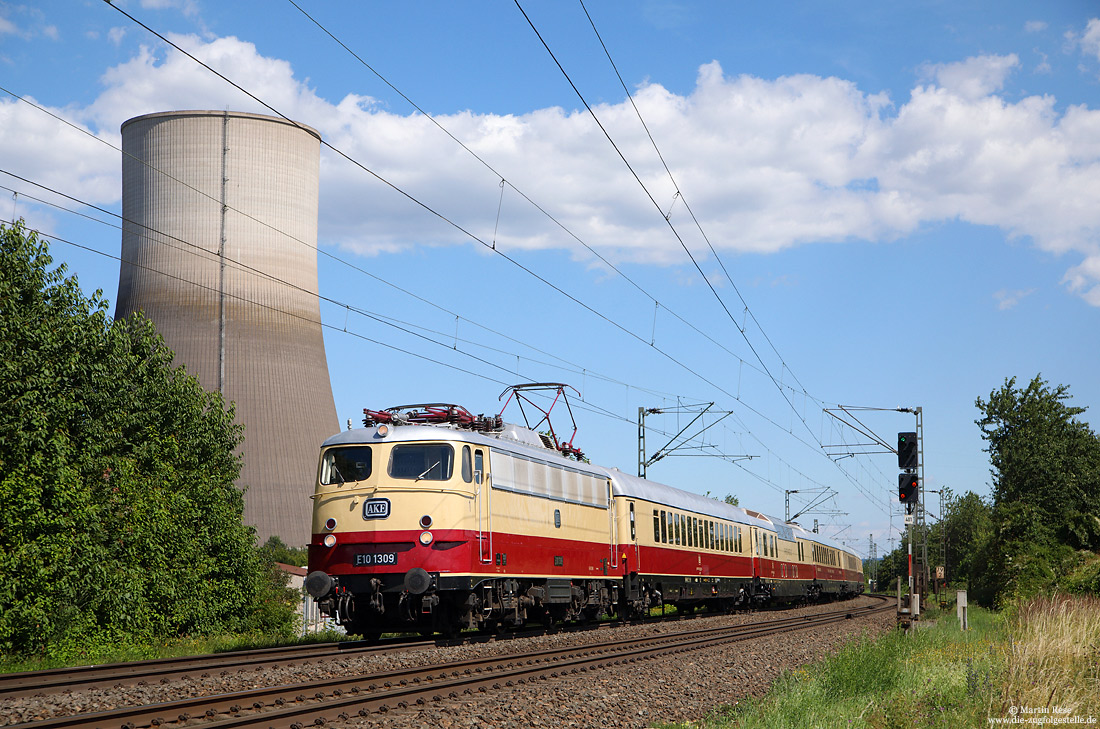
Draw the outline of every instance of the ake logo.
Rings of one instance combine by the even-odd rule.
[[[390,500],[386,498],[380,498],[376,499],[369,499],[364,502],[363,515],[363,519],[385,519],[390,515],[391,507]]]

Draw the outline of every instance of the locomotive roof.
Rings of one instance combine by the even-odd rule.
[[[347,430],[332,436],[324,441],[322,446],[366,444],[433,440],[479,444],[501,450],[533,460],[557,464],[567,468],[597,476],[605,476],[605,469],[564,457],[555,450],[545,447],[537,433],[521,426],[505,423],[503,430],[492,434],[438,425],[387,425],[389,433],[385,436],[377,436],[377,426]]]
[[[797,524],[787,523],[780,519],[671,486],[629,474],[618,469],[592,465],[566,458],[555,451],[544,446],[538,434],[522,426],[506,423],[502,431],[490,434],[440,425],[389,425],[387,435],[379,436],[377,426],[345,430],[325,440],[321,447],[433,440],[481,444],[535,460],[557,464],[574,470],[610,478],[614,496],[632,497],[688,511],[722,518],[734,523],[762,528],[790,541],[795,537],[847,552],[852,552],[836,541],[808,530]]]

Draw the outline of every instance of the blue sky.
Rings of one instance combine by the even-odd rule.
[[[838,458],[858,437],[822,411],[836,406],[923,407],[927,488],[988,493],[989,474],[973,404],[1012,377],[1068,384],[1088,420],[1100,403],[1100,141],[1100,11],[1087,2],[788,3],[773,7],[697,2],[534,2],[506,3],[371,3],[296,1],[305,11],[468,148],[458,145],[288,1],[119,0],[114,4],[193,53],[281,112],[319,130],[327,142],[471,234],[465,233],[328,151],[322,153],[319,268],[326,347],[339,419],[359,421],[362,409],[425,401],[459,402],[475,412],[495,412],[505,383],[561,380],[579,389],[577,442],[597,463],[635,470],[637,408],[712,401],[732,414],[704,436],[716,452],[754,457],[734,464],[715,458],[666,458],[650,468],[649,477],[701,493],[737,494],[743,505],[782,515],[785,489],[835,488],[822,528],[865,550],[871,533],[881,549],[902,524],[895,501],[896,461],[888,454]],[[270,113],[99,0],[0,4],[0,169],[117,213],[120,200],[119,126],[127,117],[172,109],[230,109]],[[29,199],[51,195],[3,173],[0,214],[99,253],[58,241],[52,250],[88,288],[116,297],[119,230]],[[861,411],[863,421],[888,441],[914,425],[912,416],[886,411]],[[673,175],[666,174],[585,14],[585,6]],[[628,169],[535,34],[533,24],[635,172]],[[689,415],[650,417],[654,429],[675,433]],[[84,130],[68,128],[30,102]],[[66,202],[98,220],[104,214]]]

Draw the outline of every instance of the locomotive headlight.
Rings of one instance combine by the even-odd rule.
[[[419,540],[422,545],[427,546],[431,544],[433,540],[433,534],[429,531],[423,531],[419,536]]]
[[[337,540],[335,534],[330,533],[325,536],[323,540],[323,545],[330,548],[335,546]]]
[[[334,529],[337,525],[337,520],[331,517],[326,520],[325,525],[325,529],[330,531]]]

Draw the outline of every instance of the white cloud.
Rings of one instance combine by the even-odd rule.
[[[1079,42],[1082,50],[1086,53],[1095,57],[1100,61],[1100,19],[1094,18],[1088,21],[1085,32],[1080,38]]]
[[[1018,58],[1014,53],[1007,56],[986,55],[969,58],[962,62],[945,64],[930,64],[923,69],[929,77],[934,78],[938,86],[965,98],[976,99],[993,93],[1001,89],[1009,73],[1020,65]]]
[[[1015,307],[1021,300],[1034,293],[1038,289],[1034,288],[1024,289],[1013,290],[1003,289],[995,292],[993,296],[996,301],[999,310],[1007,310]]]
[[[198,14],[198,7],[195,0],[141,0],[141,6],[146,9],[156,9],[160,10],[169,9],[179,9],[185,16],[192,17]]]
[[[770,252],[810,242],[889,241],[929,224],[954,220],[997,227],[1013,237],[1029,237],[1043,250],[1075,257],[1064,285],[1100,307],[1100,207],[1094,203],[1100,184],[1100,111],[1078,105],[1059,112],[1052,97],[1029,97],[1010,102],[996,94],[1019,63],[1015,56],[985,56],[929,67],[929,83],[915,87],[904,104],[860,91],[851,81],[806,75],[768,79],[726,76],[716,62],[701,66],[693,92],[680,96],[655,83],[641,87],[634,98],[709,240],[718,250]],[[597,106],[595,111],[659,204],[656,210],[586,113],[550,107],[521,115],[455,113],[436,120],[573,233],[611,259],[665,264],[683,262],[683,251],[662,217],[668,210],[690,249],[706,257],[707,245],[696,232],[631,108],[627,102]],[[562,248],[587,261],[592,255],[508,186],[501,201],[500,180],[422,115],[394,113],[353,92],[335,103],[319,98],[284,61],[259,55],[253,45],[230,37],[206,41],[190,35],[175,40],[290,117],[319,129],[330,144],[485,242],[506,249]],[[469,237],[344,158],[322,152],[321,239],[363,252],[470,242]],[[271,112],[173,50],[162,54],[148,48],[103,75],[104,91],[91,106],[66,113],[116,142],[122,120],[146,112],[193,108]],[[15,116],[31,142],[0,141],[0,159],[16,152],[40,168],[30,178],[70,180],[71,160],[82,160],[80,183],[99,195],[120,190],[118,153],[88,150],[88,137],[52,142],[53,127],[36,112],[6,104],[0,111]]]
[[[126,27],[117,26],[109,29],[108,34],[108,40],[116,47],[120,45],[127,31]]]
[[[1040,32],[1046,29],[1048,25],[1045,21],[1033,20],[1031,21],[1026,21],[1024,27],[1025,31],[1031,33]]]

